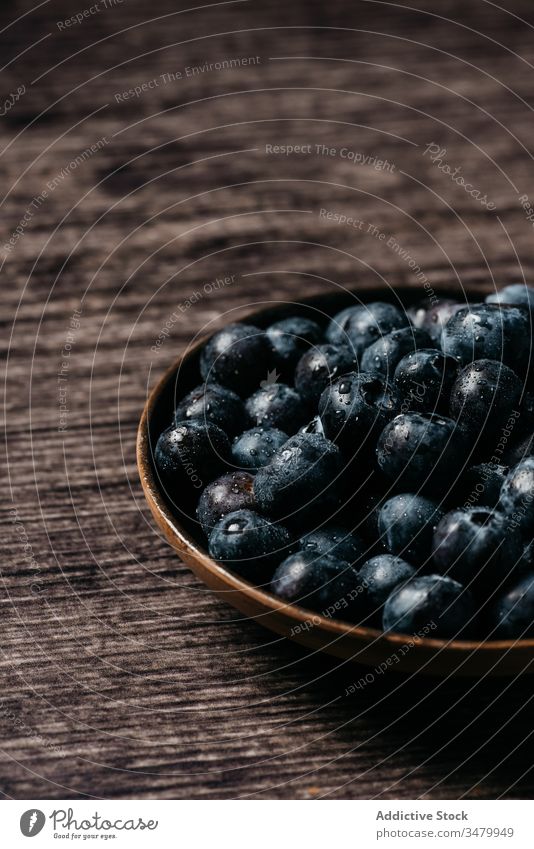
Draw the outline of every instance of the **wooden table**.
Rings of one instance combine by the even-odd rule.
[[[311,656],[239,616],[195,580],[157,533],[141,494],[134,453],[136,427],[148,387],[191,338],[259,302],[299,297],[372,278],[390,285],[407,282],[440,281],[498,284],[533,275],[533,232],[526,203],[534,203],[532,144],[534,9],[527,0],[513,0],[506,12],[487,2],[396,3],[310,0],[225,2],[186,12],[172,0],[101,0],[97,7],[68,0],[12,0],[1,7],[5,103],[0,123],[3,183],[2,350],[7,355],[6,418],[8,450],[1,494],[2,556],[0,724],[2,729],[1,790],[6,797],[300,798],[524,797],[532,794],[532,683],[409,680],[389,675],[347,697],[344,691],[366,672]]]

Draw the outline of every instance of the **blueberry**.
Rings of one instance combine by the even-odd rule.
[[[503,430],[503,436],[508,439],[507,449],[504,456],[505,462],[510,466],[515,465],[525,457],[534,454],[534,391],[525,390],[519,408],[511,411],[507,429],[509,430],[513,427],[513,434],[507,433]]]
[[[367,546],[357,534],[345,528],[334,525],[327,525],[305,534],[302,538],[300,544],[303,551],[312,553],[316,556],[327,554],[337,558],[353,565],[357,565],[367,550]]]
[[[531,434],[524,437],[518,442],[512,445],[505,455],[505,459],[509,466],[514,466],[527,457],[534,455],[534,433]]]
[[[486,359],[501,361],[513,368],[518,373],[523,374],[528,364],[531,334],[528,313],[523,309],[516,307],[503,308],[492,304],[482,304],[460,310],[448,320],[442,331],[442,349],[447,355],[455,356],[464,366],[475,360]]]
[[[470,624],[475,614],[474,602],[471,594],[458,582],[442,575],[424,575],[415,577],[393,590],[385,604],[383,618],[383,627],[385,631],[394,631],[409,634],[416,634],[426,630],[428,636],[445,639],[468,636],[470,629]]]
[[[202,351],[200,361],[200,368],[202,376],[206,381],[218,383],[231,389],[241,396],[246,396],[256,389],[268,371],[270,352],[270,346],[264,332],[256,327],[240,323],[229,325],[218,332],[210,339]]]
[[[317,434],[302,433],[291,437],[274,455],[270,463],[258,471],[254,483],[254,493],[261,510],[269,515],[290,515],[299,511],[312,512],[315,500],[325,497],[332,488],[342,468],[342,460],[340,451],[332,442]]]
[[[276,369],[286,378],[291,377],[299,360],[309,347],[322,341],[322,331],[317,323],[309,319],[298,317],[291,317],[274,323],[265,331],[272,350],[272,360]]]
[[[294,434],[307,419],[309,412],[307,406],[296,391],[287,385],[280,383],[273,383],[258,390],[246,400],[245,407],[248,415],[256,425],[277,428],[288,434]]]
[[[341,377],[322,393],[319,404],[319,412],[327,437],[347,447],[358,448],[368,437],[372,439],[397,412],[400,406],[400,401],[397,391],[380,376],[371,374],[354,372]]]
[[[511,469],[503,485],[500,497],[499,506],[505,513],[511,526],[520,528],[522,534],[532,537],[534,530],[534,456],[528,456]]]
[[[380,534],[378,526],[378,520],[381,507],[387,497],[379,487],[370,486],[362,495],[357,497],[356,502],[356,509],[361,510],[361,517],[359,529],[365,538],[370,544],[374,545],[379,542]]]
[[[522,391],[522,382],[512,369],[498,361],[482,359],[469,364],[460,371],[451,391],[450,402],[450,412],[452,417],[460,420],[465,430],[473,437],[482,438],[487,449],[486,437],[498,435],[510,417],[510,413],[518,407]],[[490,453],[493,454],[493,446],[490,445]]]
[[[336,345],[343,344],[348,345],[354,349],[356,356],[360,356],[364,350],[381,336],[403,327],[409,326],[410,322],[407,314],[391,304],[380,302],[374,302],[350,307],[343,310],[332,319],[327,329],[326,335],[328,341]]]
[[[364,372],[375,372],[392,380],[396,367],[404,356],[420,348],[426,348],[432,345],[432,340],[425,331],[416,329],[412,327],[406,327],[394,331],[378,339],[365,350],[361,359],[361,367]]]
[[[444,516],[438,525],[434,534],[433,549],[433,561],[438,570],[467,585],[473,582],[480,593],[485,595],[507,578],[516,569],[523,550],[523,546],[518,532],[512,528],[504,515],[481,507],[452,511]]]
[[[486,303],[504,305],[510,305],[524,307],[534,312],[534,289],[523,283],[517,283],[505,286],[499,291],[489,294],[486,298]]]
[[[348,346],[342,345],[323,344],[312,348],[301,357],[295,372],[295,386],[299,393],[310,405],[317,406],[321,393],[340,376],[357,369],[357,361],[353,352]]]
[[[361,583],[364,588],[364,597],[366,612],[371,618],[371,623],[379,625],[381,621],[382,608],[392,591],[402,583],[415,576],[415,568],[399,557],[388,554],[382,554],[369,559],[360,569],[359,576]]]
[[[159,472],[173,490],[179,488],[188,478],[194,489],[199,489],[219,475],[226,467],[230,457],[230,446],[226,434],[213,423],[190,420],[171,425],[159,437],[155,451],[155,461]]]
[[[492,615],[492,624],[495,630],[491,634],[491,639],[523,639],[534,636],[534,574],[530,573],[522,578],[502,595],[493,606]]]
[[[381,507],[378,518],[378,525],[381,538],[388,551],[395,555],[401,556],[413,564],[420,566],[425,565],[431,556],[434,531],[443,514],[437,504],[424,496],[413,494],[399,494],[388,499]]]
[[[480,506],[494,509],[498,503],[502,487],[509,470],[507,466],[490,463],[482,463],[470,467],[461,478],[457,490],[457,497],[464,507]]]
[[[299,433],[307,433],[318,434],[324,437],[325,435],[324,428],[320,416],[317,415],[311,420],[306,424],[299,428]]]
[[[328,617],[335,617],[354,621],[359,619],[363,595],[357,571],[354,567],[334,556],[325,554],[319,555],[305,551],[300,551],[284,560],[276,570],[271,583],[271,591],[286,603],[297,604],[323,614]]]
[[[268,520],[252,510],[242,509],[226,514],[216,525],[209,536],[209,552],[211,556],[249,580],[267,582],[276,563],[287,556],[290,536],[285,528]]]
[[[448,411],[448,406],[450,391],[458,372],[459,365],[458,361],[433,348],[423,348],[406,355],[399,362],[395,370],[394,379],[404,403],[409,403],[411,409],[432,412],[436,410],[441,411]]]
[[[232,453],[235,464],[243,468],[256,470],[269,463],[275,453],[289,438],[287,434],[277,428],[269,427],[257,427],[246,431],[236,438],[232,446]]]
[[[534,571],[534,540],[532,540],[526,544],[521,557],[518,567],[518,574],[523,575]]]
[[[449,486],[461,467],[466,450],[465,436],[454,420],[434,414],[409,412],[396,416],[383,430],[378,440],[377,451],[377,460],[380,469],[387,477],[409,490],[416,490],[422,486],[435,491],[440,491]]]
[[[242,430],[247,421],[247,415],[243,403],[237,394],[227,388],[214,383],[199,385],[181,400],[176,409],[175,416],[176,422],[192,419],[198,419],[202,421],[209,421],[217,425],[229,435],[234,435]]]
[[[429,307],[428,306],[428,301],[425,300],[409,306],[406,311],[412,325],[418,329],[423,329]]]
[[[448,299],[440,299],[438,303],[433,305],[427,309],[423,320],[415,325],[428,332],[434,343],[441,344],[442,331],[448,320],[460,310],[466,308],[467,305]]]
[[[254,479],[252,475],[241,471],[233,471],[211,482],[203,491],[200,497],[197,509],[197,515],[205,534],[209,536],[214,526],[219,522],[222,517],[228,513],[243,509],[255,509],[256,505],[253,493],[253,483]]]

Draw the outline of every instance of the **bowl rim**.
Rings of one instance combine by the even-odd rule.
[[[303,625],[313,620],[314,626],[338,637],[357,637],[366,642],[385,641],[393,647],[405,646],[407,640],[430,650],[493,653],[499,656],[510,651],[534,649],[534,639],[504,640],[448,640],[393,632],[389,633],[380,629],[351,624],[340,619],[333,619],[298,605],[282,603],[276,596],[249,583],[214,560],[182,526],[169,507],[154,473],[149,424],[159,399],[184,362],[198,355],[215,330],[201,336],[193,343],[188,344],[166,369],[152,388],[145,402],[137,431],[136,446],[137,467],[143,491],[158,527],[162,530],[172,546],[180,554],[185,550],[223,585],[228,592],[239,592],[266,609],[264,613],[252,617],[261,625],[261,615],[281,614]],[[246,312],[235,321],[249,322],[262,313],[284,312],[288,306],[282,301],[257,301],[266,305]],[[296,305],[313,307],[316,302],[329,300],[333,293],[321,293],[291,302]],[[366,284],[354,289],[343,289],[343,295],[358,296],[380,291],[377,286]],[[432,289],[454,296],[454,285],[450,283],[434,283]],[[400,294],[414,294],[414,287],[398,285],[388,291]],[[494,290],[491,285],[476,286],[475,294],[483,295]],[[467,296],[471,293],[468,286],[460,290]],[[224,600],[223,591],[218,589],[219,596]]]

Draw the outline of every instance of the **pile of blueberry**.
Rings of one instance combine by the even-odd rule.
[[[246,323],[233,323],[212,336],[200,353],[200,384],[177,403],[173,423],[159,436],[155,452],[157,471],[169,497],[177,506],[193,502],[212,557],[247,580],[277,595],[282,601],[354,623],[410,634],[424,630],[439,638],[511,639],[534,636],[534,369],[531,364],[534,289],[515,283],[475,305],[445,300],[408,308],[385,302],[350,305],[327,322],[296,316],[277,321],[264,330]]]

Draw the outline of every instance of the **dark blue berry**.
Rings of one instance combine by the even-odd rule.
[[[357,534],[343,527],[332,525],[326,525],[320,528],[305,534],[302,538],[300,544],[303,551],[312,553],[317,556],[327,554],[354,565],[358,564],[367,551],[367,546]]]
[[[492,304],[482,304],[460,310],[449,319],[442,332],[442,350],[448,355],[455,357],[464,365],[476,360],[485,359],[501,361],[513,368],[519,374],[523,374],[527,368],[530,349],[530,323],[528,314],[524,309],[516,307],[503,308]]]
[[[276,524],[248,509],[241,509],[227,514],[216,524],[209,537],[209,555],[249,580],[265,582],[269,580],[275,564],[287,556],[291,536],[283,526]]]
[[[520,462],[524,457],[534,454],[534,392],[526,390],[523,394],[518,410],[512,410],[507,428],[509,432],[513,426],[513,433],[503,431],[503,435],[507,441],[507,449],[504,455],[504,459],[508,466],[513,466]]]
[[[423,486],[434,491],[441,491],[449,486],[461,468],[466,451],[465,436],[454,420],[434,414],[409,412],[398,416],[385,427],[378,440],[377,459],[379,467],[384,474],[398,485],[413,491]]]
[[[316,345],[322,341],[323,334],[321,329],[317,323],[309,319],[298,317],[291,317],[274,323],[265,331],[272,350],[272,361],[276,369],[286,378],[290,378],[299,360],[311,345]]]
[[[423,301],[418,302],[409,306],[406,311],[410,321],[413,326],[419,329],[423,328],[427,313],[429,308],[427,299]]]
[[[349,373],[336,381],[322,393],[319,404],[319,412],[327,437],[351,449],[358,449],[368,438],[372,439],[398,411],[400,407],[400,400],[396,389],[387,383],[382,376],[364,373]]]
[[[190,420],[171,425],[159,437],[155,451],[155,461],[158,470],[166,482],[172,486],[172,490],[178,489],[187,479],[195,489],[200,489],[220,474],[226,468],[230,458],[230,447],[227,435],[213,423]]]
[[[412,327],[406,327],[394,331],[378,339],[365,350],[361,359],[361,367],[364,372],[376,372],[391,380],[398,364],[405,355],[420,348],[429,348],[432,344],[432,340],[426,332]]]
[[[502,487],[509,470],[507,466],[489,463],[482,463],[470,467],[462,476],[456,489],[457,499],[460,505],[467,508],[477,506],[492,508],[497,507]]]
[[[460,310],[466,308],[467,304],[463,303],[459,303],[453,300],[445,299],[440,299],[438,303],[429,307],[421,318],[417,320],[416,326],[426,331],[430,336],[435,344],[441,345],[442,331],[448,320]]]
[[[505,286],[500,291],[492,293],[486,297],[486,303],[504,305],[510,305],[524,307],[534,312],[534,289],[523,283],[517,283]]]
[[[277,428],[290,435],[295,433],[306,421],[309,416],[309,410],[297,392],[287,385],[280,383],[273,383],[257,390],[245,403],[247,414],[256,425]]]
[[[534,574],[531,573],[523,577],[503,594],[494,605],[492,611],[492,620],[491,624],[494,629],[491,634],[491,639],[501,639],[510,640],[523,639],[534,636]]]
[[[372,624],[381,625],[382,608],[389,596],[396,587],[415,576],[415,571],[414,567],[399,557],[389,554],[382,554],[369,559],[360,569],[359,577],[364,590],[365,611],[370,617]]]
[[[525,436],[518,442],[510,447],[510,448],[505,455],[505,459],[509,466],[514,466],[527,457],[534,455],[534,433],[528,434],[530,435]]]
[[[424,348],[408,354],[401,359],[395,370],[395,383],[402,397],[404,404],[409,404],[411,409],[429,412],[438,411],[447,413],[450,391],[458,373],[459,363],[453,358],[445,355],[436,349]]]
[[[393,590],[385,604],[383,618],[384,631],[392,631],[410,634],[417,634],[446,639],[468,636],[475,613],[473,597],[460,583],[442,575],[424,575],[415,577]]]
[[[214,383],[209,383],[198,386],[182,399],[176,408],[175,417],[176,422],[194,419],[211,422],[217,425],[229,435],[233,435],[243,430],[246,425],[248,418],[243,403],[237,394],[227,388]]]
[[[444,516],[438,525],[434,534],[433,549],[433,562],[438,570],[467,585],[475,581],[475,589],[484,596],[503,581],[517,568],[523,549],[522,541],[518,532],[510,527],[510,523],[503,514],[482,507],[453,510]]]
[[[206,381],[218,383],[231,389],[244,398],[258,387],[262,379],[266,377],[270,360],[270,346],[264,331],[250,325],[236,323],[229,325],[218,332],[210,339],[202,351],[200,361],[200,368],[202,376]]]
[[[275,454],[269,464],[258,471],[254,483],[254,493],[261,510],[269,515],[289,516],[299,511],[312,512],[315,500],[325,497],[334,484],[342,468],[342,460],[340,451],[332,442],[317,434],[302,433],[291,437]]]
[[[523,551],[518,567],[518,575],[523,575],[534,571],[534,539],[529,542],[527,542]]]
[[[253,492],[253,483],[254,479],[252,475],[241,471],[233,471],[211,482],[203,491],[200,497],[197,509],[197,515],[205,534],[209,536],[214,527],[225,514],[243,509],[255,509],[256,505]]]
[[[381,539],[388,551],[395,555],[399,555],[413,564],[420,566],[427,564],[432,552],[432,544],[435,527],[442,517],[443,513],[436,503],[423,496],[414,494],[399,494],[388,499],[381,507],[378,518],[378,525]]]
[[[301,357],[295,372],[295,386],[300,394],[310,405],[317,406],[321,393],[340,376],[357,369],[357,361],[353,351],[348,346],[342,345],[323,344],[312,348]]]
[[[354,621],[360,618],[363,594],[357,571],[354,567],[334,556],[325,554],[319,555],[305,551],[300,551],[284,560],[276,570],[271,583],[271,591],[286,603],[295,604],[318,612],[328,617],[334,617]]]
[[[488,449],[487,437],[498,434],[509,419],[511,412],[518,408],[522,392],[522,382],[512,369],[498,361],[482,359],[469,364],[460,371],[451,389],[450,404],[450,412],[452,417],[460,421],[465,430],[474,438],[480,438],[484,440],[481,447]],[[490,444],[488,453],[494,454]]]
[[[534,533],[534,456],[528,456],[511,469],[502,487],[499,504],[500,509],[504,511],[511,526],[519,528],[523,535],[531,538]]]
[[[328,341],[336,345],[342,344],[351,346],[358,357],[363,353],[365,349],[380,337],[402,327],[407,327],[410,323],[409,318],[404,311],[391,304],[380,302],[373,302],[349,307],[343,310],[332,319],[327,329],[326,335]]]
[[[232,455],[235,463],[242,468],[256,470],[269,463],[275,453],[289,438],[287,434],[277,428],[269,427],[257,427],[246,431],[236,438],[232,446]]]
[[[387,497],[384,493],[384,488],[371,485],[370,487],[365,488],[364,492],[355,496],[355,504],[351,518],[360,511],[360,520],[358,529],[370,544],[374,545],[379,542],[380,533],[378,527],[378,518],[381,507]]]
[[[317,415],[311,420],[306,424],[299,429],[298,433],[307,433],[318,434],[324,437],[325,435],[324,428],[320,416]]]

